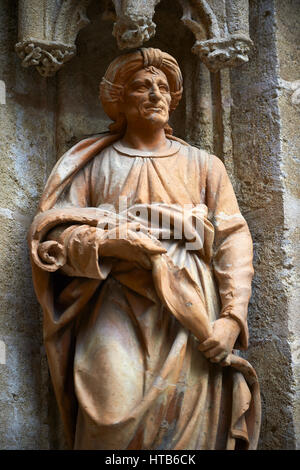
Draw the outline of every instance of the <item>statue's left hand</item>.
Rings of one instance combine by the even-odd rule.
[[[240,327],[236,321],[228,317],[226,318],[221,318],[217,320],[213,323],[213,332],[211,336],[202,343],[200,344],[199,349],[203,353],[206,358],[215,363],[219,363],[224,360],[231,353],[237,338],[240,332]]]

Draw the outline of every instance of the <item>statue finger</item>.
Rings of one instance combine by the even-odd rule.
[[[218,341],[210,337],[210,338],[207,339],[198,346],[198,349],[202,352],[204,352],[218,345]]]
[[[214,363],[219,363],[225,360],[228,355],[228,353],[224,351],[223,352],[214,357],[209,360]]]
[[[208,359],[216,358],[216,357],[222,353],[223,349],[219,346],[212,348],[204,352],[205,357]]]

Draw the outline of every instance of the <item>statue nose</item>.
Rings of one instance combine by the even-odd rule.
[[[152,101],[159,101],[161,98],[161,94],[158,86],[154,85],[153,85],[150,90],[149,96]]]

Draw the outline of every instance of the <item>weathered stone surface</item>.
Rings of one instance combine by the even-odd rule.
[[[16,56],[12,53],[17,33],[17,2],[3,1],[1,5],[0,28],[0,78],[6,84],[6,104],[0,104],[0,163],[1,167],[0,176],[1,191],[0,196],[0,216],[1,220],[0,241],[1,245],[0,262],[1,267],[0,274],[1,291],[0,296],[0,338],[6,345],[6,364],[0,364],[0,449],[49,448],[47,417],[47,387],[44,382],[48,380],[48,375],[42,345],[40,309],[33,293],[31,274],[26,239],[28,226],[36,209],[38,197],[54,160],[54,84],[46,81],[33,71],[29,72],[22,69]]]
[[[300,321],[299,310],[300,288],[300,193],[299,189],[300,159],[299,151],[300,147],[300,136],[299,132],[300,124],[299,94],[300,90],[300,54],[299,50],[300,38],[300,3],[295,0],[280,2],[276,0],[275,4],[277,16],[277,27],[276,34],[279,68],[279,94],[278,101],[281,119],[280,139],[281,151],[281,175],[283,188],[284,236],[282,243],[282,248],[284,255],[284,260],[282,268],[282,282],[287,294],[288,328],[288,339],[291,351],[291,367],[292,371],[291,390],[292,425],[294,436],[295,447],[300,450]]]
[[[296,39],[293,32],[288,39],[285,24],[289,26],[291,32],[299,30],[298,19],[299,3],[264,1],[251,3],[250,16],[250,33],[256,47],[251,63],[238,70],[231,70],[233,159],[234,163],[234,180],[243,212],[247,219],[254,239],[255,255],[255,276],[253,284],[253,293],[249,316],[252,338],[252,345],[247,356],[256,366],[261,383],[263,402],[263,418],[260,447],[266,449],[291,449],[296,447],[299,436],[299,408],[299,394],[296,390],[296,382],[299,387],[299,360],[297,356],[297,338],[300,332],[295,301],[297,281],[297,228],[296,166],[299,162],[296,155],[296,146],[299,153],[299,137],[294,134],[299,125],[299,116],[288,95],[281,85],[280,78],[295,80],[300,72],[296,70]]]

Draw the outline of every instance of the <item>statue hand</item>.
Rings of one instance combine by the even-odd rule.
[[[240,327],[236,321],[231,318],[227,317],[225,318],[221,318],[217,320],[213,323],[213,334],[201,344],[198,349],[203,352],[204,356],[212,362],[217,363],[222,361],[231,353],[237,338],[240,332]]]

